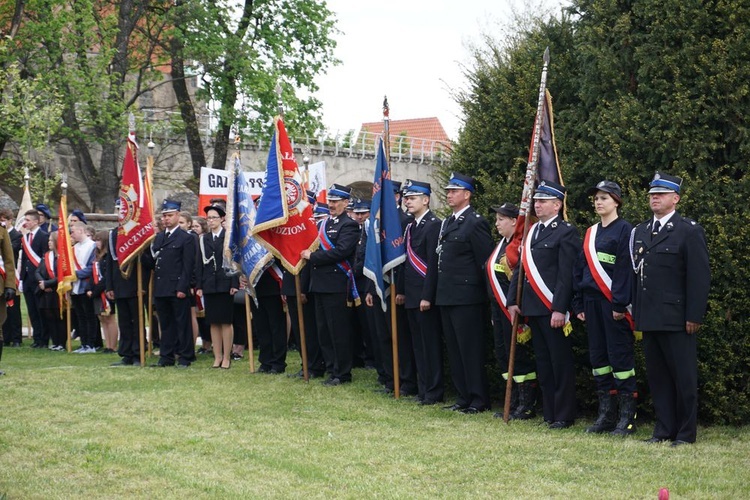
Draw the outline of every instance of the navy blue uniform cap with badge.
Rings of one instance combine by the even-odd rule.
[[[314,212],[314,217],[317,218],[321,218],[326,217],[330,215],[330,211],[327,206],[319,205],[315,207]]]
[[[181,209],[181,202],[173,200],[168,199],[164,199],[162,205],[161,213],[164,214],[164,213],[175,212],[175,211],[179,212]]]
[[[395,194],[402,194],[402,183],[399,181],[391,180],[391,182]]]
[[[306,191],[308,203],[313,204],[313,205],[317,203],[317,199],[315,191],[307,190]]]
[[[445,187],[446,190],[464,189],[474,193],[476,189],[476,183],[475,179],[469,176],[455,172],[452,172],[448,183]]]
[[[360,199],[357,199],[354,204],[353,208],[353,212],[356,213],[364,213],[369,212],[371,207],[369,201]]]
[[[501,215],[514,219],[518,217],[519,213],[519,208],[515,205],[511,203],[506,202],[501,205],[495,205],[491,206],[491,210],[495,213]]]
[[[657,171],[655,174],[653,179],[649,185],[650,189],[648,194],[663,193],[668,193],[673,192],[679,194],[682,182],[681,177],[674,176]]]
[[[542,180],[534,192],[533,199],[555,199],[564,200],[566,191],[566,188],[560,184],[556,183],[552,181]]]
[[[327,194],[327,199],[330,201],[349,200],[351,197],[351,189],[350,187],[337,184],[332,184],[329,188]]]
[[[595,186],[588,188],[586,192],[587,195],[592,196],[601,191],[610,194],[615,201],[621,204],[621,200],[622,196],[621,191],[621,187],[615,182],[606,180],[602,180]]]
[[[407,179],[403,186],[402,193],[404,197],[421,195],[431,196],[431,186],[429,183]]]

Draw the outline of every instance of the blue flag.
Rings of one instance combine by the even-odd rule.
[[[373,192],[369,222],[367,226],[367,241],[364,268],[364,274],[372,280],[384,311],[387,306],[386,300],[387,294],[385,275],[394,268],[405,261],[405,246],[399,211],[391,178],[389,167],[386,161],[382,138],[379,143],[376,167],[373,184]]]
[[[273,256],[251,236],[251,230],[255,222],[256,211],[249,187],[249,181],[244,173],[239,170],[239,158],[235,158],[235,166],[230,176],[229,183],[230,189],[228,194],[226,223],[227,235],[225,239],[224,258],[225,263],[235,262],[234,267],[245,275],[253,290],[264,270],[273,263]]]

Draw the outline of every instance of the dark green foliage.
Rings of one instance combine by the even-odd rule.
[[[556,141],[565,183],[569,190],[568,218],[582,231],[595,220],[585,189],[603,178],[619,181],[623,189],[623,216],[636,224],[650,216],[645,189],[656,169],[684,177],[682,199],[677,210],[705,227],[711,260],[712,282],[709,307],[699,339],[700,419],[705,423],[747,423],[750,419],[750,344],[745,333],[750,326],[750,261],[746,208],[750,185],[747,169],[750,154],[746,116],[750,105],[750,1],[648,1],[577,0],[560,19],[540,20],[522,29],[508,42],[487,41],[487,47],[475,54],[475,65],[467,74],[471,86],[459,99],[467,118],[455,150],[452,168],[481,178],[486,192],[474,204],[486,215],[489,204],[519,200],[533,122],[544,48],[550,46],[551,56],[548,85],[553,97]],[[579,396],[594,400],[585,348],[585,330],[579,323],[574,334],[580,341]],[[639,352],[636,367],[644,409],[649,409],[642,356]]]

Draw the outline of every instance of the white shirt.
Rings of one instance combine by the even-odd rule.
[[[95,242],[91,238],[87,237],[84,241],[77,243],[73,246],[74,255],[77,262],[81,269],[85,268],[93,251],[95,250],[96,246]],[[73,283],[72,294],[76,295],[84,293],[82,286],[82,282],[80,279]]]

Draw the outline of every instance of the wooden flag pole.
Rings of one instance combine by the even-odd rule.
[[[294,275],[297,304],[298,320],[300,339],[300,352],[302,360],[303,372],[304,381],[309,382],[308,360],[306,345],[306,336],[304,320],[303,303],[302,305],[301,288],[299,274]]]
[[[255,372],[254,358],[254,351],[252,329],[252,315],[250,303],[250,295],[248,290],[246,288],[245,293],[245,303],[246,319],[247,331],[248,353],[250,372],[253,373]]]
[[[521,213],[525,214],[523,234],[520,244],[518,267],[519,275],[516,293],[516,305],[521,306],[524,274],[524,270],[521,259],[530,224],[530,202],[537,175],[537,168],[541,138],[541,129],[542,115],[546,89],[547,71],[550,59],[548,46],[543,55],[543,66],[539,91],[537,112],[535,122],[531,159],[527,169],[521,203]],[[509,422],[510,416],[511,395],[514,371],[518,324],[520,320],[520,315],[516,314],[513,320],[509,353],[508,376],[506,383],[506,391],[504,404],[503,419],[506,424]]]
[[[149,278],[148,291],[148,302],[147,307],[149,322],[149,332],[148,339],[147,352],[149,359],[152,355],[153,347],[153,325],[154,321],[153,310],[153,284],[154,276],[152,271]]]
[[[395,273],[391,269],[390,278],[391,327],[392,355],[393,361],[394,392],[394,399],[400,399],[400,376],[399,363],[398,340],[397,312],[395,279]],[[390,173],[390,155],[389,132],[389,107],[386,95],[383,102],[383,115],[384,125],[383,144],[386,162],[389,168]],[[384,195],[381,199],[387,199]]]
[[[70,293],[66,292],[65,296],[66,320],[67,339],[66,344],[67,352],[70,353],[72,352],[71,322],[71,314]]]
[[[143,295],[143,275],[142,264],[139,256],[136,261],[137,267],[137,296],[138,318],[138,327],[139,347],[140,361],[141,367],[145,367],[145,343],[144,341],[145,329]]]

